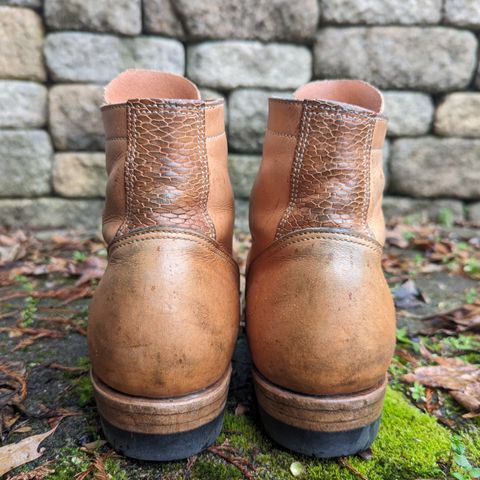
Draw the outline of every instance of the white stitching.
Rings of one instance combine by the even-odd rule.
[[[277,228],[275,238],[278,239],[281,235],[285,225],[295,206],[298,194],[299,175],[303,164],[303,159],[307,143],[307,138],[310,132],[311,127],[310,123],[311,117],[311,112],[306,104],[302,113],[301,126],[301,134],[298,142],[292,167],[292,174],[290,196],[288,206]]]

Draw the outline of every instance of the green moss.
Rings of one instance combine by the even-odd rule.
[[[466,448],[466,455],[474,466],[480,467],[480,431],[478,425],[473,425],[468,431],[466,430],[460,432],[460,435],[464,444]]]
[[[84,472],[89,466],[93,458],[77,448],[64,448],[61,452],[59,456],[52,466],[54,472],[48,476],[48,480],[71,480],[80,473]],[[119,460],[111,458],[106,458],[104,462],[105,469],[111,480],[128,480],[128,475],[122,468]],[[87,479],[94,479],[94,472],[87,477]]]
[[[64,448],[61,452],[58,458],[53,465],[54,472],[49,476],[49,480],[70,480],[76,476],[77,474],[82,472],[88,467],[90,462],[85,453],[73,448]]]
[[[373,457],[369,462],[353,456],[347,461],[371,480],[407,480],[419,478],[433,478],[442,476],[441,464],[448,462],[451,445],[451,432],[439,424],[434,418],[412,406],[402,393],[388,389],[382,423],[379,435],[373,447]],[[335,460],[313,460],[278,449],[263,435],[256,425],[255,420],[247,416],[236,416],[228,412],[225,421],[224,432],[218,441],[222,442],[226,439],[245,456],[255,461],[259,478],[291,479],[290,466],[295,460],[305,465],[306,473],[303,477],[313,480],[319,479],[340,480],[356,480],[355,476]],[[468,435],[468,447],[473,457],[479,453],[473,448],[469,448],[476,440]]]
[[[74,380],[75,387],[75,391],[78,397],[78,404],[82,407],[92,404],[94,400],[93,387],[89,375],[84,375]]]
[[[353,465],[368,476],[370,480],[382,479],[397,480],[406,480],[418,478],[433,478],[443,475],[439,465],[448,461],[451,444],[451,432],[437,423],[436,419],[422,412],[410,404],[401,393],[388,390],[382,424],[378,438],[373,447],[373,462],[364,462],[356,458],[351,461]]]
[[[107,458],[104,462],[106,472],[107,472],[112,480],[127,480],[128,476],[126,472],[122,469],[120,461],[112,458]]]
[[[205,479],[212,480],[226,480],[224,479],[232,480],[243,479],[243,476],[239,470],[233,465],[225,465],[221,463],[217,463],[198,460],[194,466],[191,478],[201,480]]]
[[[246,453],[253,445],[263,450],[270,447],[270,443],[261,432],[256,423],[256,421],[249,416],[238,416],[228,411],[225,414],[224,426],[222,432],[217,441],[220,445],[226,438],[232,446]]]

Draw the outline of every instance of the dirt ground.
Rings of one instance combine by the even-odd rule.
[[[5,478],[12,480],[41,479],[241,479],[362,479],[409,480],[430,478],[467,480],[480,477],[480,299],[478,290],[480,274],[480,231],[467,225],[420,225],[408,221],[390,225],[383,265],[397,305],[398,323],[398,347],[389,372],[390,386],[380,435],[372,450],[359,456],[326,461],[314,460],[286,452],[272,443],[259,426],[250,375],[250,361],[246,339],[242,329],[233,361],[233,374],[224,429],[215,446],[200,455],[181,462],[155,463],[133,461],[116,455],[104,441],[98,421],[88,374],[89,366],[85,335],[88,319],[88,302],[104,270],[107,252],[101,240],[71,236],[61,233],[36,236],[22,231],[0,232],[0,473],[2,460],[18,467],[5,470]],[[248,235],[238,233],[235,240],[236,257],[243,269],[249,242]],[[44,439],[37,459],[23,464],[20,459],[30,447],[36,453],[39,434],[48,432],[56,425],[56,429]]]

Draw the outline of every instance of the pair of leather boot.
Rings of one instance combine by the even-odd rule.
[[[161,72],[132,70],[119,75],[106,88],[102,113],[105,127],[108,180],[102,232],[108,245],[109,264],[91,303],[88,336],[94,391],[105,436],[114,448],[130,457],[152,460],[170,460],[188,457],[212,445],[221,429],[231,370],[230,364],[239,327],[239,272],[232,255],[234,200],[228,173],[223,100],[201,100],[197,87],[183,77]],[[393,352],[395,336],[393,303],[381,268],[384,222],[381,207],[383,187],[382,150],[386,129],[381,92],[361,81],[314,81],[296,90],[293,99],[270,98],[263,157],[251,196],[250,223],[252,246],[248,259],[246,289],[246,327],[254,367],[253,376],[261,419],[267,433],[279,444],[298,452],[324,458],[351,454],[367,449],[374,440],[379,426],[386,383],[386,371]]]

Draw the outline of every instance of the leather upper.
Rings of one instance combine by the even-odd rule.
[[[173,74],[133,69],[118,76],[106,88],[106,105],[102,107],[106,136],[106,164],[108,176],[103,223],[104,238],[109,245],[109,264],[91,304],[88,337],[93,370],[104,383],[122,392],[137,396],[160,397],[184,395],[207,387],[223,376],[230,362],[237,333],[239,318],[238,269],[231,256],[234,209],[233,194],[227,170],[227,151],[222,100],[201,100],[197,88],[188,80]]]
[[[269,102],[269,114],[261,166],[252,191],[250,209],[250,226],[253,243],[249,258],[250,262],[274,240],[288,233],[302,228],[317,227],[346,228],[369,236],[383,244],[384,240],[384,221],[381,207],[384,182],[382,151],[388,121],[379,113],[353,105],[324,100],[298,99],[291,100],[271,98]],[[312,85],[330,85],[333,81],[307,83],[310,90]],[[379,98],[374,104],[380,108],[383,104],[379,92]],[[353,89],[355,82],[349,81],[344,81]],[[367,84],[357,82],[362,88]]]
[[[250,227],[252,234],[252,248],[249,255],[247,277],[247,328],[254,365],[272,382],[301,393],[318,394],[353,393],[370,388],[383,381],[393,350],[395,338],[395,324],[393,303],[381,269],[381,250],[384,240],[384,221],[381,207],[384,184],[382,150],[387,123],[382,115],[383,99],[378,90],[363,82],[345,80],[310,83],[298,89],[293,100],[269,99],[269,115],[262,161],[252,192],[250,210]]]
[[[112,241],[115,237],[143,227],[156,226],[186,228],[201,232],[219,242],[227,251],[231,252],[234,212],[233,193],[227,170],[227,146],[224,125],[223,100],[147,99],[138,99],[101,107],[105,126],[108,179],[103,231],[107,243]]]
[[[229,368],[239,325],[238,269],[234,261],[205,236],[174,229],[159,229],[132,233],[115,242],[110,250],[108,267],[91,303],[88,335],[90,356],[94,373],[110,387],[127,394],[153,398],[181,396],[207,388],[221,378]]]

